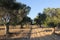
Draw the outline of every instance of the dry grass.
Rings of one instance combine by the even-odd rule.
[[[36,39],[40,39],[41,40],[45,39],[45,40],[49,38],[51,40],[55,38],[54,35],[52,35],[54,29],[52,28],[38,28],[32,27],[32,29],[28,28],[30,29],[20,29],[20,26],[17,26],[13,28],[11,25],[9,32],[10,31],[12,33],[14,33],[9,35],[11,39],[12,38],[30,38],[32,40],[36,38]],[[6,32],[7,31],[3,30],[0,30],[0,37],[2,35],[6,35],[5,31]],[[1,28],[6,28],[2,26],[3,27],[0,27]],[[58,32],[57,30],[56,32]],[[14,30],[14,28],[15,28],[15,29]],[[59,32],[60,32],[60,31],[59,30]],[[56,38],[56,40],[57,40],[57,39]]]

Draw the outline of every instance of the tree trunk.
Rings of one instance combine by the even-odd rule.
[[[9,34],[9,25],[6,25],[6,34]]]
[[[41,28],[41,23],[40,26]]]
[[[21,24],[21,28],[23,28],[23,24]]]
[[[55,33],[55,26],[54,29],[53,33]]]

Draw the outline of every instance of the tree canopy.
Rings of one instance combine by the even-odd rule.
[[[40,24],[50,27],[48,26],[52,27],[55,27],[59,25],[60,25],[60,8],[44,8],[43,12],[41,13],[37,13],[39,14],[35,17],[37,18],[34,18],[34,22],[37,24],[42,25]]]
[[[46,18],[46,16],[43,12],[43,15],[42,13],[38,13],[38,14],[34,20],[35,24],[39,24],[39,25],[43,24]]]
[[[45,8],[43,12],[47,15],[46,22],[46,24],[51,23],[53,23],[57,26],[58,23],[60,23],[60,8]]]
[[[28,6],[24,4],[16,2],[16,0],[0,0],[0,11],[1,19],[5,17],[7,15],[9,15],[10,19],[10,22],[13,23],[15,22],[16,23],[20,22],[26,15],[27,17],[27,15],[29,12],[31,8],[31,7]]]

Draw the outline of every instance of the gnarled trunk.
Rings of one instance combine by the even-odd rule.
[[[9,23],[7,23],[6,26],[6,36],[8,36],[9,32]]]
[[[6,34],[9,34],[9,25],[6,25]]]

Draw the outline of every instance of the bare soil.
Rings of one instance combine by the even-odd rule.
[[[60,36],[58,35],[53,34],[53,30],[55,29],[51,28],[35,28],[33,27],[29,28],[25,29],[27,28],[23,29],[17,28],[13,29],[13,27],[11,30],[11,27],[9,31],[10,33],[8,36],[7,38],[6,35],[5,31],[6,33],[5,29],[2,30],[0,26],[1,31],[0,29],[0,40],[60,40]],[[59,33],[60,31],[56,31],[56,33]],[[5,28],[6,27],[1,27],[4,28]]]

